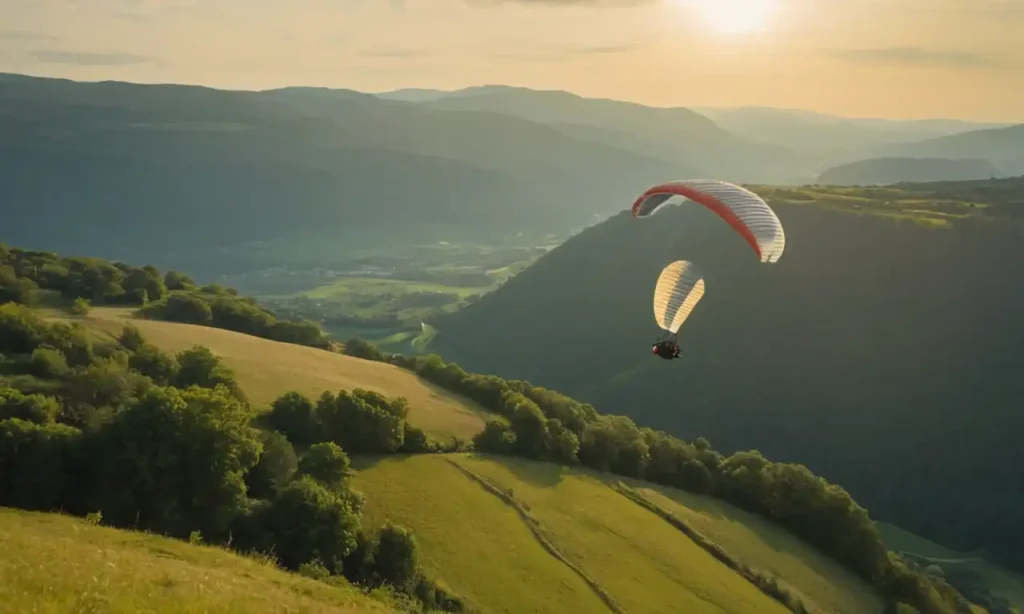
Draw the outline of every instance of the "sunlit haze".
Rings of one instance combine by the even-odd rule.
[[[0,0],[0,71],[78,79],[192,83],[227,88],[261,89],[290,85],[312,85],[378,91],[409,87],[449,89],[493,83],[572,91],[587,96],[616,98],[661,106],[770,106],[807,109],[850,116],[945,117],[998,121],[1021,121],[1024,111],[1024,0],[1005,0],[504,0]]]

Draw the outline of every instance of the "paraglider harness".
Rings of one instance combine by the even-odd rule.
[[[674,337],[658,341],[652,346],[652,353],[663,359],[667,360],[678,359],[680,356],[680,348]]]

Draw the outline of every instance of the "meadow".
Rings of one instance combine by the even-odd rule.
[[[236,372],[240,384],[255,405],[266,407],[282,394],[294,390],[315,399],[326,390],[335,393],[343,389],[363,388],[391,396],[405,396],[410,402],[409,422],[436,437],[469,439],[483,428],[488,413],[471,401],[458,397],[392,365],[367,361],[314,348],[268,340],[227,330],[191,325],[133,318],[131,309],[113,308],[96,308],[80,321],[97,334],[110,339],[120,334],[126,324],[130,323],[140,329],[147,340],[168,352],[178,352],[199,345],[206,346]],[[66,319],[70,317],[47,312],[51,318]]]
[[[367,496],[366,522],[380,524],[388,517],[415,529],[428,567],[460,594],[468,595],[483,612],[523,612],[609,611],[570,568],[545,551],[510,505],[453,467],[452,461],[508,493],[519,502],[558,552],[601,587],[626,612],[783,613],[788,611],[670,525],[612,489],[612,476],[527,460],[463,454],[358,460],[354,485]],[[679,502],[685,493],[642,483],[647,490],[673,502],[675,511],[690,519],[714,508],[700,528],[749,565],[778,573],[795,592],[816,599],[814,612],[842,614],[881,613],[882,605],[871,589],[816,551],[779,528],[755,518],[748,527],[735,526],[748,515],[726,504],[695,495],[689,507]],[[530,585],[530,591],[505,591],[509,583]]]
[[[241,556],[216,547],[208,547],[139,532],[116,530],[66,516],[0,508],[0,602],[0,611],[39,614],[64,612],[126,614],[247,614],[272,613],[393,614],[397,611],[349,586],[334,586],[280,570],[267,559]]]

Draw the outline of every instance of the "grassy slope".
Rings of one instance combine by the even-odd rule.
[[[511,490],[551,535],[556,547],[593,579],[629,612],[674,612],[711,613],[788,612],[670,526],[608,487],[608,476],[523,460],[451,455],[460,465]],[[563,565],[556,575],[540,568],[557,563],[540,548],[511,509],[448,464],[443,457],[390,458],[365,467],[354,479],[367,496],[367,517],[372,524],[388,518],[414,527],[433,571],[459,592],[470,596],[488,612],[608,612],[587,593],[583,583]],[[735,524],[741,513],[719,502],[721,515],[709,515],[703,529],[749,565],[763,569],[778,569],[802,595],[813,596],[824,612],[839,614],[870,614],[882,611],[868,587],[829,565],[821,572],[823,557],[769,523],[752,521],[748,530]],[[714,501],[696,497],[692,515],[709,508]],[[507,591],[508,584],[530,584],[530,591]],[[480,561],[500,561],[503,565],[480,565]],[[680,493],[667,489],[658,489],[674,497]]]
[[[957,552],[912,533],[885,523],[877,523],[881,535],[888,548],[898,551],[905,551],[920,556],[943,560],[954,560],[963,559],[967,561],[960,564],[979,575],[992,594],[1004,598],[1019,611],[1024,612],[1024,577],[982,560],[978,560],[970,554]],[[939,566],[946,566],[943,562]]]
[[[386,613],[394,611],[351,588],[329,586],[217,548],[192,546],[184,542],[140,533],[98,527],[65,516],[0,509],[0,608],[5,612],[101,612],[115,614],[145,612],[154,614],[227,613]]]
[[[221,329],[131,318],[129,309],[96,308],[83,320],[87,326],[102,333],[117,335],[129,321],[140,329],[147,340],[168,352],[177,352],[198,344],[208,347],[236,372],[239,382],[255,404],[268,405],[277,397],[290,390],[297,390],[315,399],[326,390],[333,391],[361,387],[392,396],[405,396],[410,402],[410,422],[436,436],[470,438],[483,428],[486,412],[468,400],[462,399],[393,366],[364,360],[307,347],[277,342]]]
[[[633,483],[654,504],[671,513],[694,529],[702,533],[741,561],[754,568],[771,573],[790,588],[807,605],[817,611],[838,614],[860,614],[866,612],[881,612],[884,604],[863,582],[830,558],[784,532],[764,519],[714,499],[667,488],[659,488]]]
[[[422,549],[424,565],[430,575],[442,581],[485,613],[517,614],[523,612],[560,614],[566,612],[599,613],[608,611],[582,580],[544,551],[512,509],[471,481],[438,455],[383,459],[368,468],[364,464],[354,480],[355,487],[366,494],[364,526],[375,527],[390,519],[412,528]]]

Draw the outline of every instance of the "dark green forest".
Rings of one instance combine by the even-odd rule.
[[[842,563],[877,588],[893,606],[909,603],[925,614],[964,612],[964,598],[951,586],[886,551],[868,513],[841,488],[816,477],[802,465],[773,463],[754,450],[724,457],[700,437],[690,442],[637,425],[629,417],[598,414],[592,406],[526,382],[469,373],[435,355],[415,358],[382,354],[371,345],[354,339],[343,348],[349,355],[392,363],[472,399],[508,420],[490,422],[474,442],[436,442],[407,422],[408,401],[362,390],[325,392],[316,402],[297,393],[284,394],[263,414],[248,402],[233,375],[207,348],[196,347],[171,357],[146,342],[138,330],[128,325],[115,343],[94,342],[80,324],[48,323],[8,294],[0,308],[0,453],[0,505],[43,511],[64,510],[78,515],[97,514],[113,526],[141,528],[176,537],[225,544],[246,551],[272,552],[283,567],[325,577],[335,574],[367,587],[385,582],[424,606],[460,612],[462,604],[417,570],[415,538],[401,527],[387,525],[378,535],[366,535],[358,528],[362,497],[345,484],[350,455],[431,453],[472,450],[585,466],[715,496],[768,517]],[[3,248],[4,287],[43,286],[42,267],[26,267],[36,253]],[[185,275],[144,268],[150,279],[187,286]],[[85,311],[84,298],[65,295],[70,310]],[[95,270],[122,271],[119,266],[92,259]],[[57,259],[55,264],[71,269],[76,259]]]
[[[443,321],[430,349],[471,369],[559,389],[606,412],[619,413],[682,438],[708,437],[724,453],[755,448],[776,461],[798,462],[846,489],[878,519],[889,521],[962,551],[981,550],[1008,567],[1024,571],[1024,474],[1024,455],[1017,436],[1024,430],[1022,365],[1024,293],[1019,282],[1024,250],[1024,178],[995,181],[908,185],[871,190],[759,188],[777,211],[787,231],[787,252],[777,264],[760,264],[748,246],[721,220],[698,206],[668,208],[652,220],[633,220],[627,211],[574,237],[492,293]],[[701,263],[707,292],[681,331],[682,360],[667,363],[650,357],[650,345],[659,335],[651,310],[651,294],[660,269],[676,258]]]

